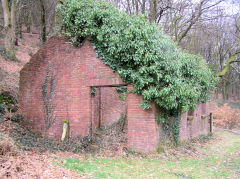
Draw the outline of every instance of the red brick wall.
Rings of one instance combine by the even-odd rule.
[[[208,133],[210,129],[209,118],[209,103],[205,103],[203,104],[199,104],[195,110],[191,114],[187,112],[183,114],[182,114],[181,118],[180,135],[180,140],[182,141],[194,138],[199,136],[200,135],[208,134]],[[188,119],[188,115],[189,117],[190,115],[194,117],[193,119],[191,118]]]
[[[152,109],[147,110],[143,110],[143,108],[139,105],[142,101],[142,96],[139,96],[133,93],[129,93],[127,98],[128,102],[128,148],[131,150],[141,152],[147,152],[154,151],[156,148],[159,142],[159,130],[158,126],[155,121],[155,110],[154,105]],[[131,90],[133,86],[129,86],[129,90]]]
[[[36,131],[43,133],[44,125],[44,111],[42,95],[42,88],[46,75],[47,70],[49,67],[51,74],[56,75],[55,102],[56,108],[55,106],[54,114],[56,121],[52,127],[49,130],[46,136],[54,138],[60,138],[62,131],[62,120],[69,120],[70,128],[70,135],[74,137],[88,135],[91,123],[91,101],[90,86],[120,85],[124,84],[117,74],[112,72],[110,68],[104,64],[102,60],[96,58],[96,54],[90,42],[86,40],[83,45],[79,48],[74,47],[66,38],[53,37],[45,44],[21,71],[20,76],[20,84],[19,101],[24,117],[32,128]]]
[[[116,87],[102,87],[101,90],[101,118],[100,125],[103,126],[108,126],[118,121],[121,117],[121,116],[126,114],[127,112],[127,105],[126,101],[121,100],[119,97]]]
[[[53,37],[33,56],[29,63],[25,65],[20,74],[19,104],[26,121],[33,130],[41,133],[48,137],[59,139],[62,133],[62,120],[69,120],[70,130],[70,136],[73,137],[89,135],[91,124],[94,130],[101,125],[110,125],[120,118],[121,114],[127,111],[128,115],[128,146],[130,150],[145,152],[154,151],[157,146],[162,135],[162,131],[155,121],[155,111],[154,104],[152,109],[148,110],[144,110],[139,105],[142,101],[142,97],[132,93],[128,94],[127,103],[120,100],[116,91],[115,87],[108,87],[125,85],[116,73],[113,73],[111,69],[103,63],[103,61],[97,58],[94,50],[90,42],[86,40],[81,47],[77,48],[72,45],[66,38]],[[189,139],[208,132],[209,128],[208,120],[201,118],[202,111],[208,114],[207,108],[200,106],[194,112],[195,119],[190,124],[187,120],[187,114],[182,114],[180,136],[181,140]],[[44,129],[45,125],[44,116],[44,106],[42,92],[42,88],[47,76],[47,70],[49,78],[54,77],[54,82],[55,86],[52,103],[54,107],[53,116],[56,120],[52,127],[45,134]],[[96,87],[96,96],[92,98],[90,90],[92,86]],[[98,116],[103,117],[99,123]],[[129,90],[133,87],[129,85]],[[103,108],[99,112],[99,107]],[[48,83],[48,91],[50,87]],[[102,101],[100,104],[99,99]]]

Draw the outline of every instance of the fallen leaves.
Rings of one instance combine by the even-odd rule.
[[[240,128],[240,109],[235,109],[228,105],[228,103],[225,103],[223,106],[217,107],[213,110],[214,122],[215,125],[217,126],[226,128],[231,129],[236,128]]]
[[[0,177],[1,179],[10,178],[26,179],[26,178],[30,179],[32,178],[41,179],[45,179],[68,178],[86,178],[82,175],[80,175],[67,169],[62,168],[53,164],[53,158],[52,154],[46,153],[42,154],[38,154],[34,152],[25,152],[15,156],[5,156],[0,158]]]

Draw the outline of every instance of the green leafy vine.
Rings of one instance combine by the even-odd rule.
[[[116,87],[116,91],[118,92],[119,98],[123,101],[125,101],[127,96],[128,91],[127,90],[127,86],[118,86],[120,87]]]
[[[96,89],[93,87],[92,86],[90,92],[93,97],[96,96]]]
[[[134,88],[133,92],[143,96],[143,101],[140,105],[145,109],[151,108],[151,102],[154,102],[156,106],[164,112],[166,127],[171,117],[178,116],[183,112],[195,108],[198,103],[207,101],[216,84],[217,80],[213,73],[204,59],[200,56],[192,55],[181,51],[173,41],[167,36],[163,34],[160,27],[154,24],[149,24],[144,15],[135,15],[129,16],[124,12],[119,10],[109,3],[103,1],[83,0],[66,0],[63,5],[58,6],[58,10],[61,27],[61,33],[69,37],[76,46],[80,46],[86,37],[91,41],[99,57],[103,60],[105,64],[111,67],[114,72],[115,70],[126,83],[133,84]],[[179,119],[177,118],[173,126],[179,125]],[[176,126],[176,130],[173,135],[178,135],[178,130]]]

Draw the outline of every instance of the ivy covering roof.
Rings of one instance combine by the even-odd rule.
[[[200,56],[189,54],[184,52],[167,36],[163,34],[160,27],[154,24],[149,23],[144,15],[135,15],[129,16],[124,12],[119,10],[109,3],[103,1],[83,0],[66,0],[64,4],[58,7],[60,18],[61,33],[69,37],[76,46],[80,46],[83,41],[86,37],[91,41],[98,55],[103,61],[107,65],[117,72],[125,82],[133,84],[134,88],[134,93],[143,95],[143,103],[141,104],[145,109],[151,107],[151,102],[154,102],[159,109],[169,116],[177,115],[189,109],[195,108],[198,103],[207,101],[214,88],[217,81],[215,76],[204,59]]]

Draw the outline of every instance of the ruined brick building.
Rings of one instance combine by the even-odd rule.
[[[142,100],[142,97],[132,93],[128,94],[126,100],[121,100],[115,87],[125,86],[129,89],[132,89],[132,85],[125,84],[117,74],[113,72],[111,68],[105,65],[102,60],[96,57],[96,54],[90,42],[86,39],[81,47],[74,47],[65,37],[53,37],[40,49],[24,67],[21,71],[20,76],[20,82],[19,99],[20,107],[26,121],[31,127],[33,131],[38,132],[50,138],[60,139],[62,132],[62,123],[65,119],[69,121],[69,133],[71,137],[83,137],[88,135],[98,127],[110,125],[120,119],[123,115],[127,115],[127,126],[128,148],[135,151],[146,152],[154,151],[162,139],[163,132],[160,126],[156,123],[155,118],[156,111],[153,104],[152,109],[146,110],[139,106]],[[203,134],[207,134],[209,130],[209,122],[206,116],[208,112],[207,104],[200,104],[194,112],[185,113],[181,117],[180,140],[185,140],[193,138]],[[194,116],[194,118],[188,118],[189,115]],[[91,93],[94,88],[94,94]]]

